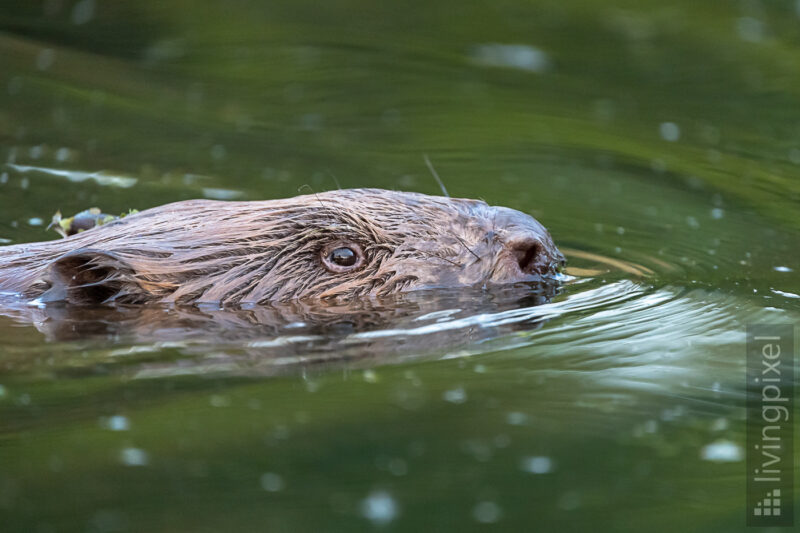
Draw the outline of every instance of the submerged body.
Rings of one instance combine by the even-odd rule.
[[[356,297],[379,296],[418,289],[539,281],[554,274],[564,260],[546,229],[531,217],[520,212],[474,200],[448,198],[374,189],[348,189],[279,200],[254,202],[186,201],[153,208],[58,241],[14,245],[0,248],[0,291],[18,294],[25,298],[76,303],[213,303],[222,305],[253,304],[311,298],[351,299]]]

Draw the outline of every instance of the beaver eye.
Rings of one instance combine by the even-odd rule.
[[[330,271],[335,272],[347,272],[355,269],[361,266],[364,262],[364,254],[360,246],[350,242],[337,242],[324,248],[321,253],[322,264]]]
[[[330,252],[329,257],[329,261],[341,267],[348,267],[352,266],[356,263],[358,258],[355,252],[351,248],[345,247],[341,247]]]

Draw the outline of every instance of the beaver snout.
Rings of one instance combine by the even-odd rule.
[[[510,245],[510,255],[513,261],[518,267],[521,273],[526,274],[541,274],[550,269],[552,263],[544,252],[542,244],[536,240],[531,239]]]
[[[536,277],[554,274],[564,263],[564,257],[556,247],[546,229],[532,217],[518,211],[498,206],[496,221],[502,243],[502,248],[498,255],[498,265],[492,277],[495,282],[526,281]]]

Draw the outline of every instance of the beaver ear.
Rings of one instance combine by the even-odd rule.
[[[75,304],[99,304],[112,301],[126,292],[125,288],[132,280],[133,269],[117,256],[108,252],[89,249],[80,249],[64,255],[56,260],[49,266],[48,275],[50,287],[40,298],[43,302],[63,301]]]

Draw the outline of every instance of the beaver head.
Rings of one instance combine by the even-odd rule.
[[[12,290],[43,301],[143,303],[149,301],[184,303],[249,304],[311,298],[346,299],[437,287],[472,286],[542,280],[553,275],[564,260],[546,229],[532,217],[512,209],[488,206],[485,202],[373,189],[337,190],[281,200],[254,202],[185,201],[154,208],[58,241],[0,248],[0,289]]]

